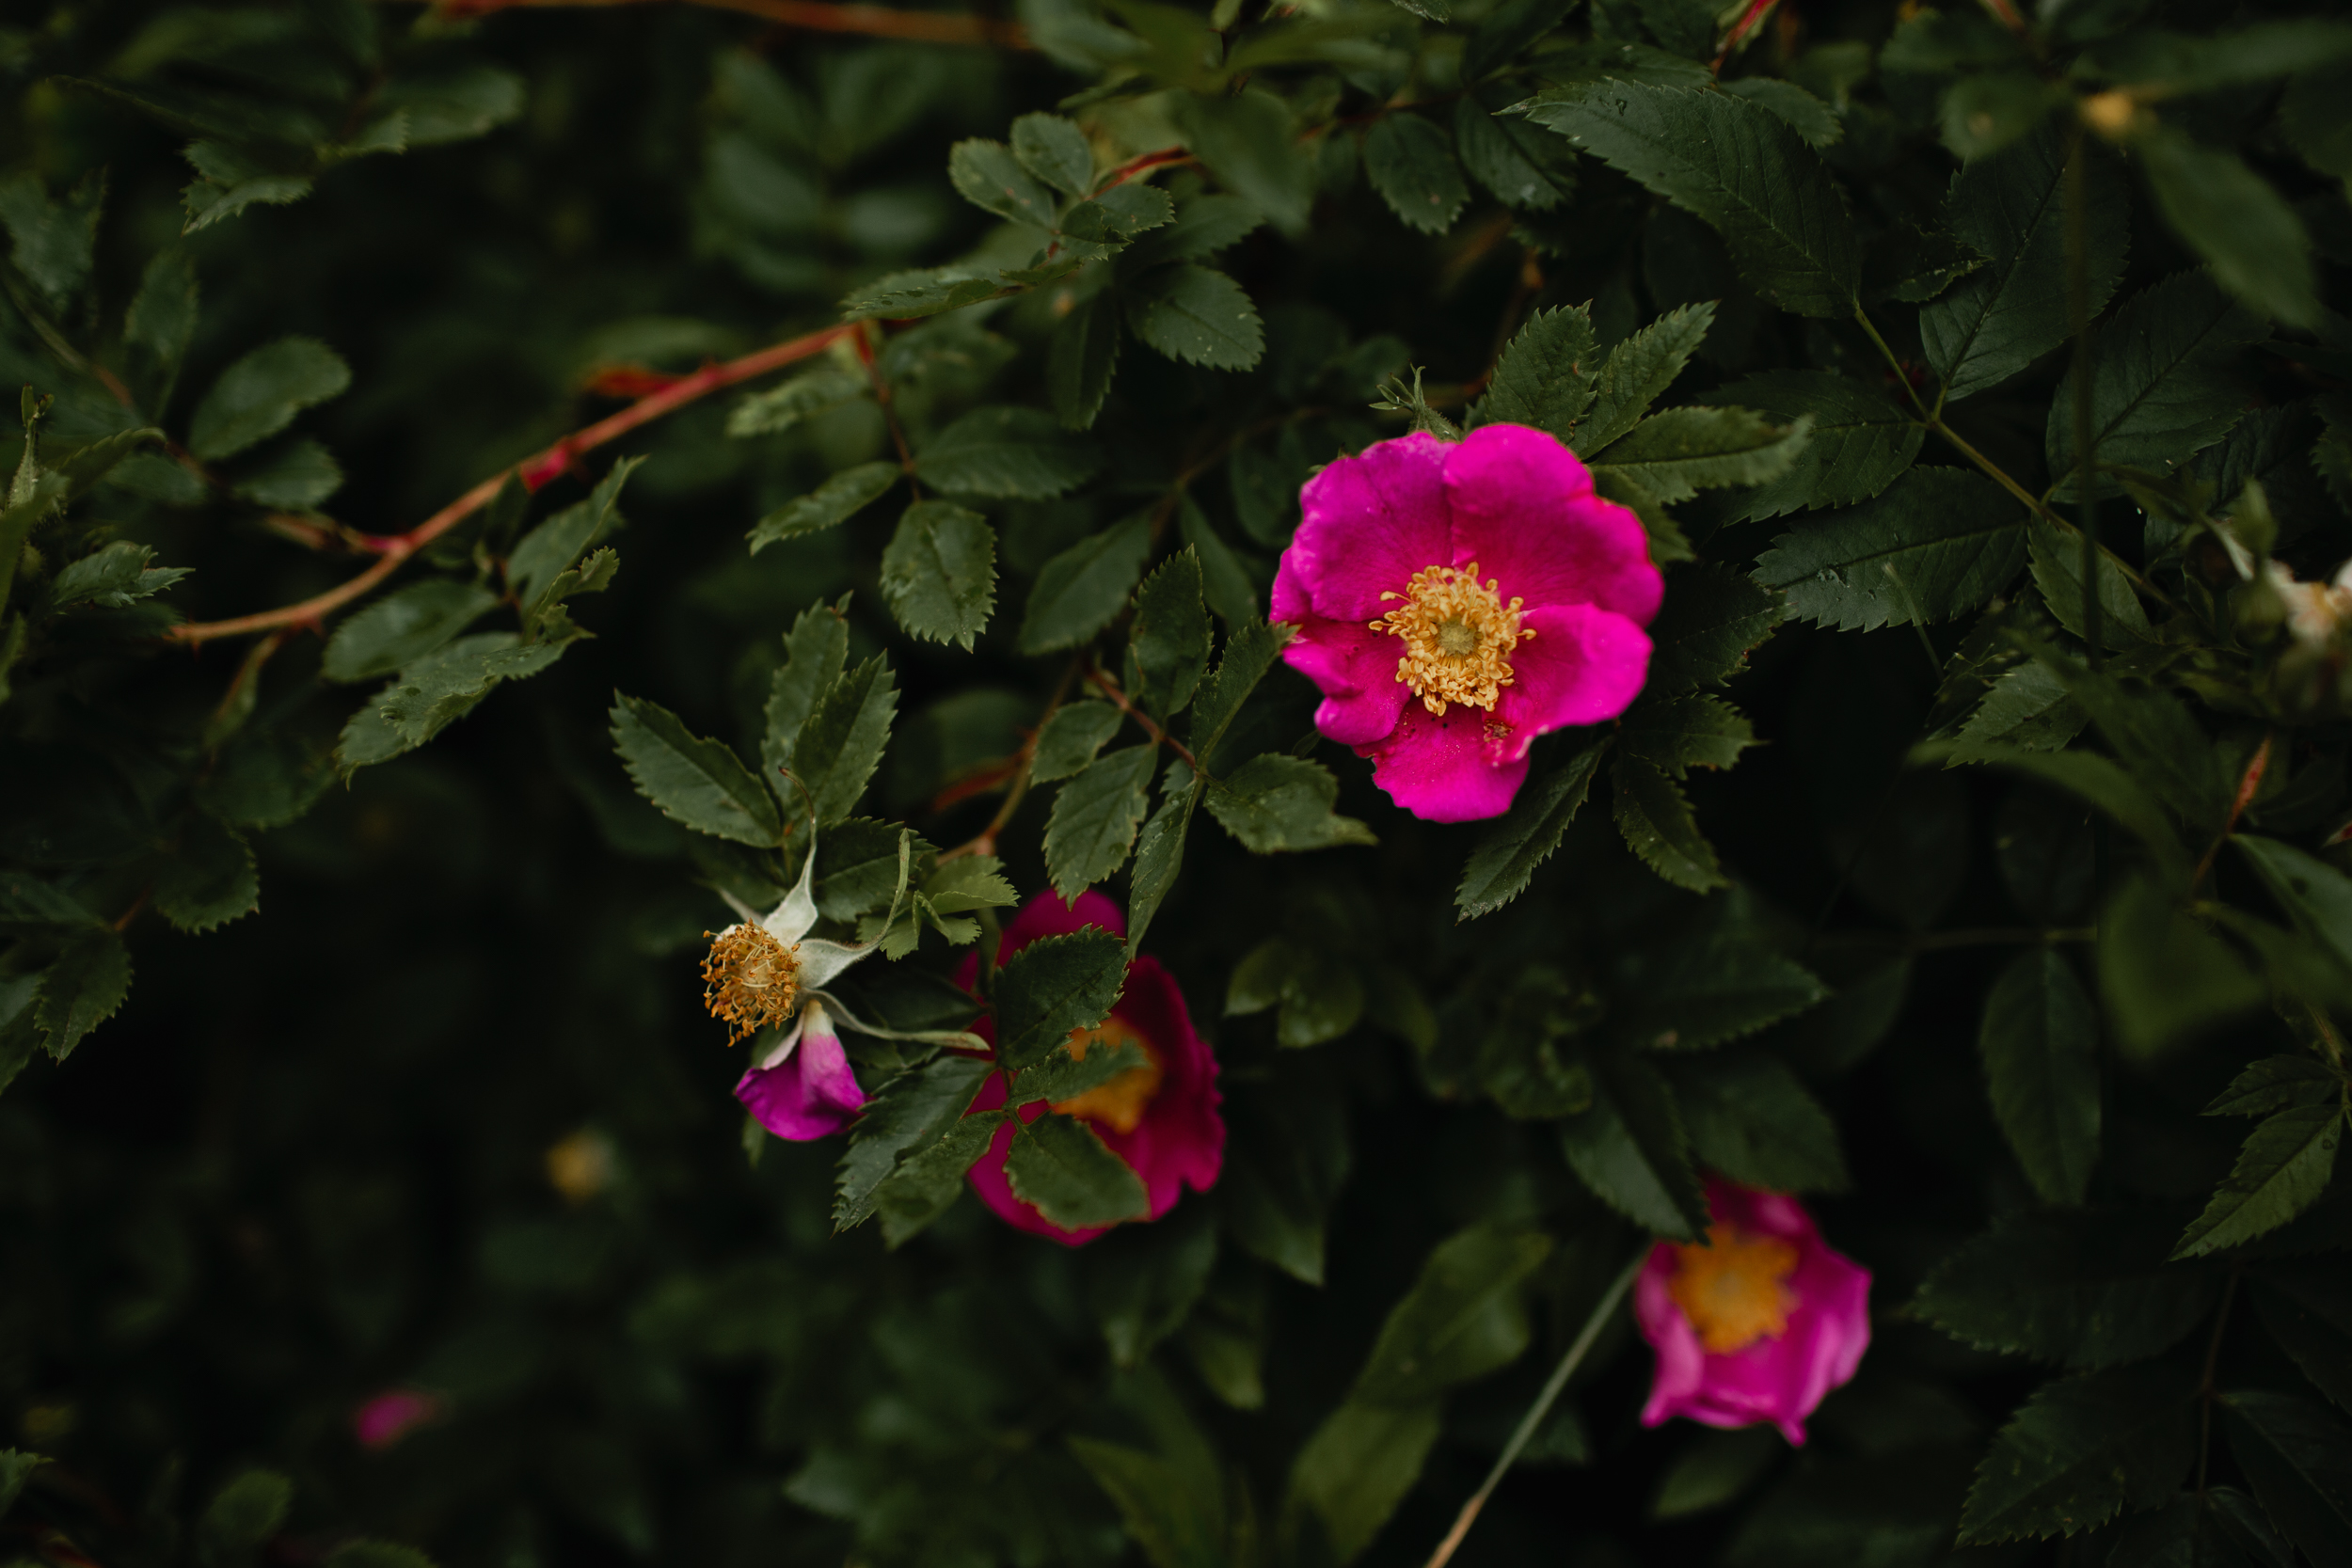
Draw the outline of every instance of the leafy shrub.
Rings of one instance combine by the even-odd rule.
[[[2332,1180],[2348,1100],[2352,499],[2352,24],[2325,6],[1836,0],[1323,0],[1295,8],[1025,0],[1019,17],[744,0],[719,8],[74,2],[0,25],[10,96],[0,380],[24,388],[0,531],[0,1434],[6,1551],[37,1562],[1413,1563],[1456,1528],[1464,1562],[2352,1562],[2352,1207]],[[1548,432],[1641,527],[1665,583],[1642,692],[1620,716],[1543,736],[1507,812],[1465,825],[1416,820],[1318,722],[1269,593],[1312,474],[1408,432],[1445,444],[1502,424]],[[1618,1308],[1632,1263],[1708,1230],[1707,1179],[1804,1196],[1834,1245],[1872,1272],[1869,1351],[1791,1448],[1770,1429],[1639,1424],[1651,1361]],[[729,1101],[728,1029],[697,1008],[695,962],[727,912],[869,960],[830,981],[846,1139],[785,1141]],[[1166,1205],[1105,1131],[1151,1045],[1100,1021],[1149,961],[1217,1059],[1222,1159]],[[705,961],[755,1066],[799,1012],[748,934]],[[1094,890],[1125,923],[999,949],[1014,912]],[[961,1197],[974,1162],[1055,1227],[1109,1231],[1060,1247]]]

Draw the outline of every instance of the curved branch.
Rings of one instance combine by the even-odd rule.
[[[746,381],[822,352],[857,328],[843,325],[809,334],[682,377],[604,420],[567,436],[530,458],[482,482],[414,529],[401,534],[362,536],[359,547],[379,553],[381,559],[348,581],[296,604],[227,620],[182,625],[164,634],[186,645],[285,626],[310,626],[373,589],[409,558],[493,500],[510,475],[516,475],[532,491],[570,469],[580,454],[610,442],[713,391]]]
[[[886,6],[819,0],[694,0],[700,4],[740,12],[788,27],[951,44],[984,45],[1024,50],[1033,47],[1025,29],[1018,24],[964,12],[907,10]],[[637,0],[444,0],[438,10],[447,17],[469,18],[499,10],[530,8],[613,6],[641,3]]]

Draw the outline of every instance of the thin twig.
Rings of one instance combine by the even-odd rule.
[[[2077,460],[2076,510],[2081,537],[2082,613],[2087,662],[2091,672],[2098,673],[2104,660],[2103,601],[2100,585],[2096,473],[2097,433],[2093,425],[2093,324],[2090,311],[2088,223],[2088,150],[2085,131],[2077,119],[2065,169],[2070,313],[2074,336],[2072,416]]]
[[[1480,1488],[1465,1504],[1453,1528],[1429,1559],[1426,1568],[1443,1568],[1458,1548],[1481,1511],[1549,1413],[1635,1277],[1650,1250],[1645,1245],[1621,1273],[1599,1302],[1512,1436]]]
[[[833,3],[829,0],[693,0],[698,4],[736,11],[788,27],[949,44],[980,45],[1024,50],[1033,48],[1025,28],[1014,23],[967,13],[914,11],[878,5]],[[513,8],[606,8],[643,3],[646,0],[447,0],[438,8],[443,16],[464,19]]]
[[[2218,1356],[2239,1280],[2241,1265],[2233,1263],[2232,1267],[2208,1343],[2199,1387],[2201,1409],[2201,1425],[2196,1491],[2201,1497],[2206,1489],[2212,1413]]]
[[[424,546],[492,501],[511,474],[534,490],[571,468],[580,455],[610,442],[708,394],[820,353],[856,327],[843,325],[801,337],[689,375],[596,423],[567,436],[533,456],[485,480],[414,529],[403,534],[362,536],[365,546],[382,557],[374,564],[340,586],[295,604],[223,621],[186,624],[169,629],[165,636],[192,646],[221,638],[287,626],[313,626],[329,613],[370,592]]]
[[[1084,654],[1073,656],[1057,685],[1034,730],[1028,734],[1015,758],[1005,800],[987,826],[973,838],[940,854],[939,861],[943,863],[967,855],[993,855],[997,837],[1013,818],[1029,787],[1038,742],[1051,718],[1064,703],[1083,665]]]
[[[1086,679],[1113,703],[1122,713],[1136,722],[1155,744],[1165,744],[1197,772],[1200,767],[1192,752],[1167,733],[1161,726],[1140,709],[1135,706],[1114,680],[1099,668],[1088,672]]]
[[[2241,777],[2225,827],[2202,856],[2192,877],[2192,890],[2202,885],[2222,847],[2233,833],[2238,820],[2258,792],[2271,757],[2276,731],[2267,731]]]

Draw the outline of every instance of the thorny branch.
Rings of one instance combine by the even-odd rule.
[[[361,546],[381,557],[373,565],[339,586],[290,606],[222,621],[186,624],[170,629],[166,636],[192,646],[221,638],[282,627],[312,626],[332,611],[367,594],[424,547],[493,500],[511,473],[533,491],[570,469],[579,457],[707,395],[820,353],[857,327],[843,325],[823,329],[684,376],[602,420],[568,435],[532,457],[482,482],[417,527],[402,534],[361,536]]]
[[[700,4],[753,16],[787,27],[948,44],[980,45],[1023,50],[1033,48],[1025,28],[1015,23],[961,12],[907,10],[892,7],[818,0],[693,0]],[[505,8],[564,7],[610,7],[645,3],[642,0],[445,0],[438,8],[441,16],[469,19]]]

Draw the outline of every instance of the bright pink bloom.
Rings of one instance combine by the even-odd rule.
[[[1452,444],[1423,433],[1378,443],[1325,467],[1303,487],[1303,521],[1281,561],[1272,594],[1272,619],[1299,626],[1283,657],[1325,692],[1315,719],[1321,734],[1374,760],[1375,780],[1401,807],[1427,819],[1454,822],[1502,814],[1527,775],[1529,746],[1539,734],[1614,719],[1642,689],[1652,645],[1645,631],[1663,594],[1642,523],[1629,509],[1597,496],[1587,468],[1552,436],[1520,425],[1490,424]]]
[[[776,1136],[792,1141],[811,1141],[842,1130],[855,1119],[867,1101],[849,1063],[838,1035],[821,1003],[810,1001],[782,1043],[740,1079],[734,1094],[760,1124]]]
[[[415,1429],[437,1418],[443,1410],[443,1402],[433,1394],[412,1389],[390,1389],[364,1402],[353,1414],[350,1424],[357,1441],[365,1449],[380,1451],[392,1446]]]
[[[1158,1219],[1176,1204],[1183,1185],[1205,1193],[1219,1177],[1225,1134],[1215,1055],[1194,1029],[1176,981],[1156,959],[1139,955],[1128,967],[1123,993],[1102,1026],[1083,1033],[1091,1039],[1133,1040],[1152,1058],[1150,1069],[1136,1069],[1076,1100],[1054,1107],[1090,1122],[1104,1144],[1140,1177],[1150,1204],[1145,1219]],[[1031,898],[1004,932],[997,958],[1000,965],[1033,941],[1095,927],[1123,937],[1124,919],[1109,898],[1089,890],[1070,908],[1048,891]],[[1005,1167],[1014,1132],[1002,1126],[969,1175],[974,1190],[997,1214],[1020,1228],[1076,1246],[1105,1233],[1105,1227],[1064,1230],[1013,1193]],[[970,1112],[998,1109],[1007,1099],[1003,1075],[992,1073],[975,1098]],[[977,953],[959,970],[959,982],[970,990],[977,976]],[[1045,1113],[1047,1105],[1034,1102],[1016,1113],[1025,1123]],[[993,1021],[982,1020],[974,1026],[976,1033],[993,1043]]]
[[[1717,1180],[1708,1181],[1711,1245],[1658,1243],[1633,1286],[1636,1322],[1657,1355],[1654,1384],[1641,1419],[1649,1427],[1679,1415],[1714,1427],[1736,1428],[1772,1420],[1793,1446],[1806,1441],[1803,1423],[1831,1389],[1851,1379],[1867,1346],[1869,1273],[1827,1246],[1811,1218],[1793,1198]]]

